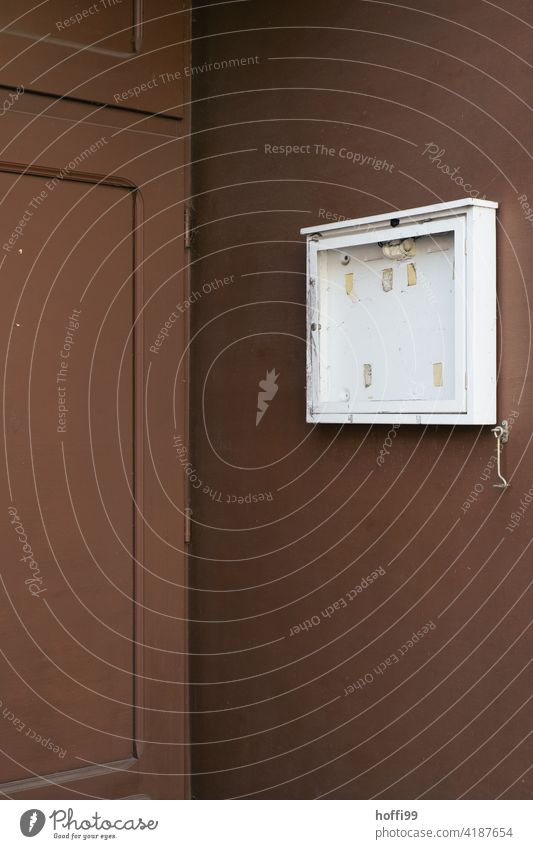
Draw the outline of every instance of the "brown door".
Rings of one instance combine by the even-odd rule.
[[[0,615],[0,793],[12,798],[125,797],[180,798],[186,795],[184,498],[183,475],[174,460],[174,437],[185,432],[184,324],[177,306],[185,297],[186,280],[183,225],[186,161],[183,122],[109,108],[104,89],[83,89],[98,105],[48,95],[68,93],[71,80],[64,70],[48,90],[36,82],[31,93],[5,92],[0,128],[0,279],[4,288],[0,322],[4,450],[0,459],[5,514],[1,526]],[[26,29],[39,35],[83,5],[58,2],[48,4],[50,20],[37,15]],[[31,62],[16,54],[25,88],[39,65],[59,45],[34,42]],[[111,35],[121,22],[98,12],[99,34],[76,24],[80,40]],[[108,70],[108,92],[144,82],[133,69],[127,79]],[[179,18],[175,42],[186,38],[185,19]],[[176,56],[157,59],[170,72]],[[145,100],[143,109],[154,112],[159,104]],[[86,76],[99,73],[87,60]],[[3,4],[2,25],[7,7],[33,4]],[[182,102],[169,94],[168,105]]]

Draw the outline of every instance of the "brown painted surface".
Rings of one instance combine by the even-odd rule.
[[[530,798],[533,791],[531,764],[531,536],[533,509],[527,506],[513,528],[510,524],[531,484],[530,273],[533,251],[526,206],[533,199],[530,43],[532,4],[515,0],[494,4],[453,1],[292,3],[253,3],[215,4],[195,9],[195,65],[240,57],[246,64],[203,71],[195,77],[195,202],[198,226],[193,284],[193,447],[190,474],[194,513],[192,566],[193,792],[197,797],[336,798]],[[506,491],[493,488],[495,440],[488,428],[413,427],[313,427],[305,423],[305,252],[298,228],[344,216],[350,218],[461,198],[468,191],[498,201],[499,371],[499,418],[514,419],[503,462],[512,486]],[[274,369],[279,388],[256,426],[259,384]],[[298,152],[266,149],[265,145],[299,145]],[[407,644],[428,622],[435,625]]]
[[[80,758],[98,763],[132,756],[133,718],[131,695],[135,673],[131,648],[134,634],[132,490],[133,482],[133,367],[131,321],[133,308],[131,194],[123,189],[101,186],[88,195],[85,183],[60,183],[35,211],[27,230],[4,260],[3,269],[7,280],[2,337],[9,340],[5,369],[28,375],[28,380],[12,379],[6,385],[6,461],[13,500],[7,516],[13,532],[4,541],[7,562],[19,564],[5,573],[4,588],[9,603],[2,606],[4,660],[10,665],[4,680],[4,709],[24,719],[25,728],[19,731],[16,763],[6,757],[0,771],[1,782],[26,777],[27,765],[44,774],[78,767]],[[4,233],[10,230],[12,210],[31,209],[32,199],[47,191],[45,177],[3,174],[0,179]],[[63,745],[63,754],[36,746],[30,729]],[[103,372],[123,358],[123,372],[113,380],[102,380]],[[84,327],[102,329],[98,345]],[[11,741],[13,722],[3,722],[3,734]],[[17,616],[20,639],[10,643]],[[103,659],[93,648],[109,644]],[[110,311],[110,285],[114,287]]]
[[[154,344],[170,314],[186,295],[186,256],[182,225],[186,187],[186,124],[25,93],[2,116],[2,152],[0,158],[0,272],[4,293],[0,322],[4,449],[0,459],[3,499],[0,636],[0,795],[17,798],[123,797],[182,798],[187,795],[186,728],[187,694],[183,475],[174,460],[173,436],[185,428],[184,352],[186,325],[181,315],[160,345]]]
[[[184,98],[188,83],[186,72],[189,45],[185,38],[190,12],[172,0],[74,0],[48,0],[38,3],[33,0],[2,0],[0,7],[0,50],[2,57],[2,84],[25,89],[152,113],[160,111],[167,116],[184,117]]]

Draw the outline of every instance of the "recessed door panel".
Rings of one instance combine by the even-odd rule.
[[[0,610],[0,638],[3,686],[0,731],[0,782],[5,782],[129,758],[135,754],[136,633],[138,626],[135,591],[134,430],[134,354],[133,195],[119,187],[45,177],[0,173],[0,223],[5,239],[0,256],[0,272],[4,293],[1,329],[5,390],[4,425],[9,502],[5,509],[2,536],[3,564],[0,572],[5,598]]]

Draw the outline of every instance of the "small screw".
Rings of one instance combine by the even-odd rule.
[[[316,331],[317,327],[316,323],[312,323],[311,326],[311,331]]]

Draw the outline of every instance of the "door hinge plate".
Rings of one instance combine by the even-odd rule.
[[[191,528],[192,524],[191,520],[192,514],[192,509],[189,507],[187,507],[184,512],[184,540],[185,544],[189,544],[191,541]]]

